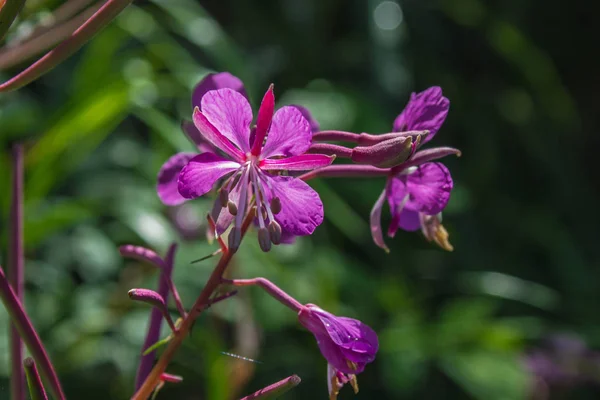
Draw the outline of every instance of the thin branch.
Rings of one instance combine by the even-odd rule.
[[[190,312],[180,325],[177,333],[173,334],[173,338],[169,343],[149,375],[137,392],[133,395],[132,400],[144,400],[149,398],[154,390],[161,381],[161,376],[165,371],[168,365],[183,342],[194,322],[210,302],[211,296],[220,284],[224,272],[235,253],[229,251],[224,252],[202,291],[192,307]],[[246,216],[241,229],[242,238],[254,218],[254,213],[250,211]],[[252,210],[252,206],[248,208]]]
[[[23,236],[23,151],[22,145],[16,145],[13,150],[13,176],[11,206],[10,217],[10,232],[9,263],[7,267],[7,275],[12,288],[20,302],[23,303],[24,289],[24,259]],[[11,371],[11,399],[16,400],[25,400],[25,377],[22,365],[23,355],[23,343],[14,324],[10,324]]]
[[[14,46],[6,46],[0,52],[0,69],[4,70],[20,63],[52,47],[72,35],[75,30],[84,22],[88,19],[100,8],[99,4],[91,7],[63,24],[55,25],[49,28],[44,27],[44,33],[27,39],[27,40]]]
[[[78,50],[98,32],[117,16],[133,0],[109,0],[91,17],[67,39],[19,74],[0,85],[0,92],[5,92],[18,89],[35,80],[55,67]]]
[[[11,320],[15,325],[22,339],[39,367],[42,374],[45,378],[49,385],[51,394],[58,400],[66,400],[57,375],[46,351],[40,339],[22,305],[15,293],[10,286],[2,268],[0,266],[0,298],[9,314]]]

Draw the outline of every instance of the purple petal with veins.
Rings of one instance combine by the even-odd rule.
[[[450,103],[448,99],[442,95],[442,90],[439,86],[431,87],[420,93],[412,93],[410,100],[403,111],[395,120],[393,126],[393,130],[397,132],[417,130],[428,130],[429,134],[422,141],[423,144],[429,141],[433,138],[444,122],[448,113]]]
[[[307,151],[310,146],[312,139],[312,134],[309,122],[304,117],[300,111],[295,107],[289,106],[284,106],[275,112],[267,138],[266,143],[261,152],[261,158],[267,158],[275,156],[284,156],[286,157],[303,154]]]
[[[239,93],[231,89],[219,89],[210,91],[203,96],[201,102],[201,107],[202,113],[210,122],[220,134],[224,136],[237,146],[244,153],[250,152],[250,146],[249,142],[250,134],[250,127],[253,117],[251,106],[246,98]]]
[[[212,153],[203,153],[190,160],[188,164],[184,167],[179,175],[178,188],[181,195],[188,199],[199,197],[210,191],[216,182],[218,180],[225,175],[240,168],[240,164],[229,160]]]

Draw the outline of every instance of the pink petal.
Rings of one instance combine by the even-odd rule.
[[[304,117],[298,108],[291,106],[286,106],[279,109],[274,115],[271,124],[266,143],[261,152],[261,158],[266,158],[274,156],[284,156],[288,157],[305,153],[310,146],[312,139],[312,134],[309,122]]]
[[[429,88],[424,91],[417,94],[413,93],[409,102],[401,113],[394,122],[394,132],[417,130],[428,130],[430,134],[425,137],[422,143],[430,141],[441,127],[447,116],[450,103],[448,99],[442,95],[442,89],[438,86]]]
[[[231,89],[226,88],[207,92],[202,98],[201,103],[201,108],[202,112],[214,127],[224,136],[232,142],[245,153],[250,151],[249,143],[250,131],[250,126],[253,118],[251,106],[246,98],[241,94]]]
[[[313,134],[319,131],[320,130],[320,126],[318,122],[314,118],[310,112],[306,107],[298,105],[290,105],[293,107],[297,108],[302,114],[309,123],[311,130]]]
[[[245,160],[245,155],[239,149],[234,146],[228,138],[221,134],[217,129],[198,108],[194,108],[193,120],[196,127],[205,139],[217,148],[221,150],[237,161],[242,162]]]
[[[273,85],[271,84],[264,96],[259,109],[257,119],[255,135],[252,151],[254,155],[260,154],[260,150],[262,147],[263,143],[272,121],[275,103],[275,99],[273,91]]]
[[[199,107],[201,106],[201,99],[208,91],[226,88],[232,89],[247,97],[242,81],[238,78],[227,72],[223,72],[219,73],[211,73],[205,76],[196,86],[192,95],[192,108]]]
[[[184,167],[179,175],[178,188],[181,195],[188,199],[199,197],[211,190],[216,181],[225,175],[239,168],[240,164],[230,161],[215,154],[207,152],[196,156]]]
[[[191,159],[197,155],[196,153],[177,153],[166,161],[161,168],[158,174],[157,192],[160,199],[165,205],[175,206],[188,200],[179,194],[178,187],[178,178],[180,173],[183,168]]]
[[[421,223],[419,215],[419,212],[406,208],[401,209],[403,210],[397,211],[397,210],[392,212],[392,220],[389,227],[388,232],[388,236],[393,238],[399,227],[406,231],[418,231],[421,227]]]
[[[269,176],[262,173],[262,177],[267,183],[269,201],[274,195],[280,198],[282,210],[274,216],[276,220],[287,233],[297,236],[302,236],[312,234],[316,228],[323,222],[323,205],[319,197],[318,193],[302,180],[293,177],[285,176]]]
[[[336,157],[319,154],[302,154],[300,155],[279,159],[265,159],[260,162],[259,167],[264,170],[295,170],[293,171],[311,170],[330,165]]]
[[[426,163],[419,166],[416,171],[406,177],[406,185],[410,198],[405,207],[425,213],[427,215],[433,215],[442,211],[448,203],[453,185],[453,182],[449,171],[442,163]],[[397,179],[392,180],[397,182]]]
[[[384,250],[389,253],[389,249],[386,245],[383,236],[381,224],[381,214],[385,199],[386,189],[380,195],[374,205],[370,215],[370,226],[373,239],[376,245]]]

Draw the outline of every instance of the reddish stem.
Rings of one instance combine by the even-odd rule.
[[[17,328],[20,336],[27,346],[28,349],[39,367],[49,386],[49,390],[56,399],[61,400],[66,399],[56,373],[45,349],[41,341],[21,303],[9,284],[0,266],[0,298],[9,314],[11,320]]]
[[[288,294],[270,281],[259,276],[258,278],[248,279],[223,280],[223,283],[229,284],[240,287],[243,286],[259,286],[277,300],[283,304],[298,313],[302,308],[302,304]]]
[[[313,136],[313,142],[332,141],[343,141],[353,143],[358,143],[359,141],[360,135],[355,133],[342,131],[328,130],[330,131],[324,131],[316,132]]]
[[[10,219],[10,240],[9,263],[7,267],[7,276],[13,290],[19,301],[23,304],[24,292],[24,258],[23,235],[23,149],[21,145],[16,145],[13,150],[13,180]],[[10,324],[11,371],[11,399],[16,400],[25,400],[25,376],[22,365],[23,357],[23,343],[14,324]]]
[[[161,381],[161,375],[165,372],[168,365],[183,342],[194,322],[206,307],[211,302],[210,298],[221,282],[222,276],[230,261],[234,254],[228,250],[223,253],[217,265],[213,271],[206,284],[187,316],[182,322],[177,332],[173,334],[173,338],[169,343],[156,364],[138,391],[132,396],[132,400],[138,400],[147,399]],[[246,215],[241,231],[243,237],[254,217],[254,213],[251,211]],[[252,210],[252,206],[248,208]]]

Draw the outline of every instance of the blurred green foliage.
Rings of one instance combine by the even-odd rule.
[[[181,241],[174,278],[187,305],[192,304],[215,262],[188,263],[215,250],[201,234],[210,199],[201,199],[171,210],[162,206],[153,189],[158,168],[174,152],[194,149],[179,130],[180,120],[191,117],[190,97],[193,86],[209,71],[228,71],[244,80],[255,107],[269,83],[274,82],[279,104],[296,103],[308,107],[324,128],[376,133],[389,131],[411,92],[439,84],[451,101],[451,113],[434,143],[461,148],[463,158],[444,160],[453,173],[456,188],[443,218],[456,251],[447,254],[427,243],[420,234],[402,233],[387,241],[392,253],[387,256],[372,243],[368,227],[368,214],[384,183],[382,179],[314,181],[324,203],[326,220],[313,236],[262,254],[252,237],[245,241],[230,272],[237,277],[266,276],[302,301],[315,303],[332,312],[361,319],[380,333],[381,348],[378,359],[359,376],[360,398],[465,398],[496,400],[531,398],[532,379],[524,367],[523,351],[552,332],[576,332],[592,346],[599,346],[600,261],[596,250],[600,175],[595,160],[598,145],[597,80],[598,61],[587,60],[596,30],[578,22],[591,18],[582,0],[570,2],[531,0],[519,1],[447,0],[430,1],[345,1],[155,0],[135,3],[72,58],[27,88],[0,96],[0,226],[5,227],[10,187],[9,144],[19,140],[27,144],[26,177],[27,307],[49,350],[70,399],[124,399],[130,395],[149,311],[128,301],[128,288],[156,286],[153,268],[120,259],[116,246],[128,243],[143,244],[163,253],[171,241]],[[198,323],[168,371],[185,376],[182,385],[168,385],[157,398],[222,399],[246,394],[295,373],[304,380],[285,399],[326,398],[326,365],[311,335],[300,327],[294,315],[257,289],[248,288],[233,299],[213,307]],[[13,40],[57,2],[29,2],[23,18],[7,39]],[[9,398],[7,329],[0,330],[0,400]],[[257,365],[226,357],[223,350],[262,361]],[[577,398],[593,398],[599,391],[592,386],[577,393]],[[28,64],[1,73],[4,80]],[[5,328],[8,316],[0,311],[0,327]],[[2,250],[6,248],[6,231],[1,231]],[[340,398],[353,398],[348,387]]]

